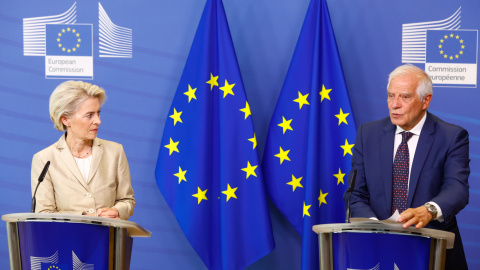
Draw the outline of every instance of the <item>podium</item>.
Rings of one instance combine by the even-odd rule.
[[[410,269],[443,270],[445,266],[445,259],[446,249],[453,248],[455,235],[450,232],[424,228],[418,229],[411,227],[404,229],[399,223],[392,224],[371,221],[373,222],[358,222],[339,224],[326,224],[313,226],[313,231],[318,234],[319,244],[320,270],[344,269],[361,269],[369,270],[388,269],[397,270]]]
[[[119,220],[106,218],[67,214],[25,213],[2,215],[2,220],[7,221],[7,232],[11,270],[30,269],[34,270],[49,269],[73,269],[118,270],[129,269],[133,237],[150,237],[151,233],[132,221]]]

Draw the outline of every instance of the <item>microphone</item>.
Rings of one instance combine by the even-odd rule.
[[[349,186],[347,190],[348,198],[347,196],[346,214],[346,223],[350,223],[350,199],[351,195],[354,190],[355,184],[356,179],[357,171],[358,170],[354,169],[349,182]]]
[[[37,190],[40,184],[44,179],[50,165],[50,161],[47,161],[38,179],[38,182],[35,190],[34,193],[31,204],[31,213],[33,213],[35,212],[36,202],[36,198],[35,198]]]

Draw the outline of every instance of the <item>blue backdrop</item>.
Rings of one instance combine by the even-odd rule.
[[[154,178],[155,166],[165,121],[206,1],[202,0],[154,1],[105,0],[100,2],[88,0],[12,1],[0,0],[0,214],[29,211],[30,200],[30,165],[33,154],[56,141],[60,135],[53,127],[48,115],[48,98],[56,85],[75,74],[94,79],[88,81],[106,88],[108,99],[102,109],[102,122],[98,137],[123,144],[129,161],[137,204],[132,219],[153,233],[150,239],[134,239],[131,269],[205,269],[204,265],[186,239],[159,191]],[[379,0],[352,1],[348,0],[327,0],[341,58],[356,125],[387,116],[386,93],[386,81],[389,72],[408,58],[409,43],[406,32],[414,23],[446,21],[458,30],[478,30],[480,26],[480,3],[476,0],[441,0],[433,2],[426,0],[385,1]],[[253,118],[260,156],[263,152],[268,126],[296,44],[309,2],[308,0],[224,0],[224,5]],[[476,86],[460,87],[435,87],[430,111],[445,120],[465,127],[470,133],[471,178],[470,203],[458,216],[469,266],[473,269],[480,268],[480,217],[480,188],[478,183],[480,154],[480,116],[475,112],[480,97]],[[45,47],[58,44],[49,40],[37,40],[43,31],[34,26],[40,20],[60,19],[66,23],[91,25],[90,42],[83,38],[80,45],[91,46],[91,53],[74,61],[82,62],[83,72],[58,71],[64,67],[76,68],[65,64],[51,68],[45,59],[55,59],[55,55],[45,54]],[[287,221],[274,207],[270,207],[276,244],[275,251],[252,265],[249,269],[300,269],[301,238]],[[9,267],[5,224],[0,223],[0,266]],[[466,50],[474,50],[478,61],[478,39],[467,44]],[[415,63],[423,69],[425,60]],[[425,50],[425,45],[419,44],[417,50]],[[45,79],[57,75],[60,79]],[[116,29],[115,34],[111,35],[110,29]]]

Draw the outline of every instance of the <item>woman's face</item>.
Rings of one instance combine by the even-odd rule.
[[[101,122],[100,117],[100,109],[101,109],[99,100],[96,98],[90,97],[80,104],[79,108],[74,114],[69,117],[65,117],[61,120],[67,127],[68,134],[69,138],[71,135],[73,139],[88,140],[92,140],[97,136],[98,128]]]

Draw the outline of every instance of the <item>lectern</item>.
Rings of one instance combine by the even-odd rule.
[[[373,270],[384,269],[401,270],[406,269],[444,270],[445,260],[446,249],[453,248],[455,234],[448,232],[426,228],[418,229],[412,227],[404,229],[399,223],[391,224],[371,221],[367,222],[317,225],[313,226],[313,231],[318,232],[320,265],[320,270],[352,269]]]
[[[119,220],[99,217],[65,214],[18,213],[2,215],[2,220],[7,221],[7,230],[11,270],[29,269],[36,270],[47,269],[56,270],[60,269],[87,270],[93,269],[98,270],[123,269],[129,269],[133,237],[150,237],[151,233],[132,221]]]

